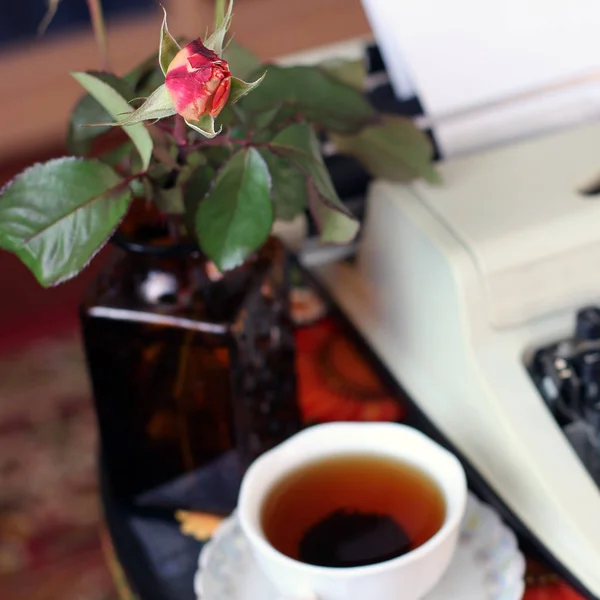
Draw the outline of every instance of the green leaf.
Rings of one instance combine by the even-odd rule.
[[[267,164],[271,177],[271,198],[273,203],[276,219],[287,221],[292,220],[306,209],[308,204],[307,183],[307,177],[288,162],[267,149],[258,150]]]
[[[215,118],[207,114],[206,114],[201,116],[199,120],[195,121],[185,120],[186,124],[191,128],[205,137],[211,139],[215,137],[222,132],[222,126],[220,126],[218,130],[215,130]]]
[[[148,57],[138,64],[123,76],[123,80],[127,82],[132,88],[136,89],[150,73],[157,69],[159,61],[157,52],[153,55]],[[164,75],[162,75],[162,76],[164,80]]]
[[[230,0],[229,3],[227,12],[224,16],[220,24],[204,43],[205,47],[215,52],[220,56],[223,52],[223,46],[225,37],[231,25],[233,6],[233,0]]]
[[[220,169],[222,165],[230,159],[233,153],[230,147],[216,145],[216,146],[204,148],[202,152],[208,163],[210,165],[216,170]]]
[[[138,198],[147,197],[147,182],[146,178],[137,178],[132,180],[129,184],[129,188],[133,196]]]
[[[99,123],[100,126],[108,125],[111,126],[119,125],[125,127],[148,120],[154,120],[169,117],[177,113],[165,84],[163,84],[156,89],[145,101],[142,105],[132,112],[126,117],[115,122],[105,123]]]
[[[163,163],[157,162],[153,162],[149,170],[148,171],[148,175],[156,185],[164,187],[168,186],[170,181],[172,180],[172,169]]]
[[[307,177],[314,186],[317,194],[309,195],[309,207],[320,229],[320,240],[326,243],[336,243],[343,244],[352,241],[358,232],[359,224],[351,212],[340,200],[334,187],[322,157],[318,140],[311,127],[305,124],[299,123],[288,126],[268,144],[269,150],[283,158],[293,165]]]
[[[156,162],[161,163],[173,170],[178,170],[182,168],[178,161],[178,148],[173,144],[162,144],[156,143],[153,152],[153,156]]]
[[[200,202],[207,194],[215,177],[216,173],[215,169],[209,165],[203,164],[192,171],[185,184],[184,199],[186,204],[198,206]]]
[[[94,98],[89,94],[84,94],[75,106],[71,113],[68,126],[66,143],[69,151],[73,154],[83,156],[90,152],[94,139],[108,132],[111,128],[110,126],[100,127],[84,127],[90,123],[96,123],[110,121],[111,117],[104,107]],[[133,99],[134,95],[133,89],[126,81],[108,73],[90,71],[90,73],[113,88],[127,100]]]
[[[267,129],[283,118],[284,119],[289,115],[283,106],[279,105],[264,112],[258,113],[254,116],[253,123],[257,129],[259,131]]]
[[[97,77],[91,74],[82,72],[72,74],[77,81],[106,109],[113,119],[118,119],[121,114],[129,114],[134,110],[123,97],[117,91]],[[143,168],[147,169],[151,159],[153,144],[152,138],[142,123],[129,126],[123,128],[124,132],[128,135],[136,147],[142,159]]]
[[[194,169],[185,182],[183,199],[185,210],[185,219],[186,225],[189,231],[195,231],[196,218],[199,204],[204,198],[208,192],[213,182],[216,175],[215,169],[209,165],[204,164]]]
[[[146,72],[143,77],[138,80],[135,86],[136,96],[146,98],[155,90],[165,83],[165,77],[159,65],[155,64],[154,68]]]
[[[262,82],[266,75],[266,71],[261,77],[253,82],[246,82],[235,77],[231,77],[231,86],[227,104],[233,104],[237,102],[258,86]]]
[[[318,67],[323,70],[332,77],[338,81],[360,92],[364,92],[367,73],[366,64],[364,60],[356,60],[352,61],[337,59],[332,59],[319,64]]]
[[[355,132],[375,118],[375,111],[361,93],[341,83],[320,69],[306,66],[285,67],[279,66],[270,66],[267,75],[259,87],[241,101],[240,106],[246,111],[256,113],[267,111],[283,104],[293,113],[299,113],[308,120],[334,131],[345,133]]]
[[[166,76],[168,67],[181,48],[177,42],[169,32],[167,24],[167,13],[163,6],[164,15],[161,30],[161,35],[159,49],[159,60],[162,71]]]
[[[15,253],[33,273],[42,286],[51,286],[72,278],[84,268],[105,243],[125,215],[131,200],[131,194],[126,186],[121,187],[122,179],[111,167],[97,160],[68,157],[33,166],[19,174],[0,194],[0,247]]]
[[[236,115],[234,114],[234,110],[232,106],[225,106],[217,116],[215,119],[215,129],[217,125],[221,128],[224,127],[226,128],[231,126],[236,120]]]
[[[183,196],[183,190],[178,186],[170,188],[161,188],[156,191],[153,199],[159,211],[168,214],[182,214],[185,212],[185,208]]]
[[[190,168],[190,169],[194,169],[200,166],[207,164],[207,159],[205,155],[200,150],[196,150],[187,154],[186,161],[186,166]]]
[[[230,270],[242,264],[248,255],[257,250],[265,241],[270,233],[273,221],[273,210],[270,197],[270,178],[266,163],[255,148],[248,148],[238,152],[223,166],[206,198],[200,204],[197,212],[196,229],[200,245],[203,251],[213,260],[220,271]]]
[[[269,150],[291,163],[306,176],[313,180],[321,196],[330,204],[351,215],[348,209],[340,202],[322,157],[318,140],[311,127],[306,124],[298,123],[289,126],[272,139],[268,146]]]
[[[231,41],[223,53],[223,57],[227,62],[229,66],[230,72],[235,74],[235,76],[245,80],[249,78],[260,69],[261,63],[257,56],[243,46]]]
[[[114,167],[125,161],[131,154],[134,149],[133,144],[129,141],[126,142],[115,148],[99,156],[100,160],[104,163]]]
[[[335,244],[345,244],[350,242],[356,237],[359,227],[358,222],[324,203],[313,181],[308,184],[308,202],[310,211],[319,228],[320,234],[320,241],[324,243]]]
[[[376,177],[403,182],[418,178],[422,178],[432,183],[440,183],[440,177],[432,164],[433,149],[427,136],[408,119],[399,116],[385,115],[382,123],[366,127],[357,134],[348,136],[331,133],[330,138],[340,152],[354,156]]]

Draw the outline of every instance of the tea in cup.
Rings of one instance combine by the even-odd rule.
[[[436,585],[447,568],[455,550],[466,505],[467,490],[465,473],[456,457],[419,431],[397,423],[338,423],[313,426],[297,434],[260,457],[250,466],[243,479],[238,505],[240,523],[258,565],[284,598],[292,600],[419,600]]]

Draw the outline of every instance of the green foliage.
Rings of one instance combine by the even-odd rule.
[[[187,227],[190,231],[195,231],[196,227],[196,220],[198,208],[200,203],[205,197],[212,185],[217,171],[210,164],[202,164],[193,169],[187,177],[184,186],[184,195],[183,195],[185,222]]]
[[[70,153],[83,156],[101,148],[94,141],[117,127],[125,133],[117,147],[111,146],[97,159],[65,158],[28,168],[0,193],[0,247],[17,254],[45,287],[74,277],[87,264],[120,224],[133,198],[144,198],[186,232],[222,271],[235,268],[262,245],[270,233],[274,219],[291,220],[308,208],[317,222],[323,243],[346,243],[354,239],[360,225],[339,198],[323,160],[318,134],[323,132],[340,152],[354,156],[376,177],[405,182],[419,177],[431,182],[440,181],[431,161],[432,149],[427,137],[405,118],[377,114],[362,93],[366,78],[364,61],[332,60],[313,67],[265,65],[252,53],[230,40],[223,49],[231,19],[232,2],[226,12],[222,1],[216,13],[215,32],[203,42],[226,60],[233,74],[228,102],[216,119],[205,113],[192,123],[177,115],[165,82],[165,72],[181,46],[168,30],[166,12],[161,26],[158,52],[123,76],[91,71],[72,74],[87,92],[75,106],[69,121],[67,140]],[[212,93],[202,87],[204,101]]]
[[[289,126],[276,136],[268,145],[269,150],[278,155],[294,166],[307,177],[313,189],[313,193],[309,197],[309,207],[319,227],[321,240],[326,243],[347,243],[353,240],[358,231],[358,223],[350,211],[341,201],[338,196],[322,158],[318,141],[311,127],[300,123]]]
[[[130,156],[134,149],[132,142],[128,141],[100,155],[99,158],[102,162],[115,168],[124,163],[129,161]]]
[[[233,41],[230,41],[227,46],[222,56],[228,63],[231,73],[244,80],[248,79],[254,74],[258,72],[262,62],[249,50]]]
[[[420,177],[432,183],[440,183],[440,178],[432,164],[433,149],[427,137],[408,119],[391,115],[382,117],[381,122],[367,127],[353,135],[330,134],[331,139],[340,152],[352,155],[362,162],[374,176],[395,181],[405,182]]]
[[[112,128],[108,125],[101,127],[87,127],[91,123],[105,123],[113,119],[105,108],[93,97],[89,94],[85,94],[78,102],[71,113],[68,125],[66,142],[68,150],[73,154],[83,156],[90,152],[93,141],[98,137],[106,133]],[[135,94],[133,86],[113,74],[90,71],[89,73],[110,86],[128,101],[132,100]]]
[[[276,219],[285,221],[292,220],[306,209],[308,204],[307,183],[305,175],[287,161],[265,148],[261,148],[259,151],[267,164],[271,177],[271,197]]]
[[[80,72],[71,74],[88,92],[92,96],[103,106],[113,119],[118,120],[122,115],[134,112],[134,110],[123,96],[116,90],[100,78],[90,73]],[[152,153],[153,143],[149,133],[140,122],[123,128],[136,147],[142,159],[143,168],[148,168]]]
[[[229,270],[243,264],[248,255],[257,250],[266,240],[271,230],[273,219],[273,210],[270,197],[270,179],[267,165],[256,149],[248,148],[235,153],[219,172],[212,188],[200,203],[197,213],[196,226],[199,242],[202,249],[221,271]]]
[[[121,221],[129,206],[131,195],[126,186],[119,185],[124,181],[111,167],[93,159],[62,158],[33,166],[19,175],[3,190],[0,205],[0,247],[15,253],[31,271],[43,286],[51,286],[71,278],[80,272],[101,248]]]
[[[183,215],[185,212],[184,197],[184,193],[182,188],[178,186],[168,188],[162,187],[154,190],[153,200],[159,210],[166,214],[177,215]]]
[[[319,64],[319,67],[335,79],[344,84],[360,92],[364,92],[367,74],[366,64],[364,60],[356,60],[350,61],[346,60],[332,59]]]
[[[353,133],[375,119],[375,112],[366,99],[356,90],[342,83],[319,68],[305,66],[285,67],[272,65],[268,67],[267,75],[262,83],[254,92],[243,99],[240,104],[243,109],[251,113],[262,113],[285,105],[289,115],[301,115],[307,120],[329,130],[341,133]]]
[[[165,118],[177,113],[165,84],[162,84],[148,97],[142,105],[117,122],[113,122],[108,125],[112,126],[119,125],[123,127],[144,121],[155,120]]]

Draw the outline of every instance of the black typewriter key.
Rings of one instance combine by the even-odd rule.
[[[581,309],[577,312],[576,321],[576,338],[580,340],[592,341],[600,339],[600,308],[593,306],[589,306]]]

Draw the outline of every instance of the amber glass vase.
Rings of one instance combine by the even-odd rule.
[[[177,491],[167,494],[170,504],[213,510],[219,486],[226,480],[230,497],[250,461],[300,429],[300,416],[296,398],[294,334],[288,308],[288,255],[277,239],[270,239],[262,249],[242,266],[221,276],[196,248],[177,245],[137,244],[118,236],[113,258],[85,297],[81,307],[83,337],[96,408],[105,469],[114,495],[127,500],[162,498],[159,490],[187,488],[171,484],[180,481],[206,488],[186,498],[177,498]]]

